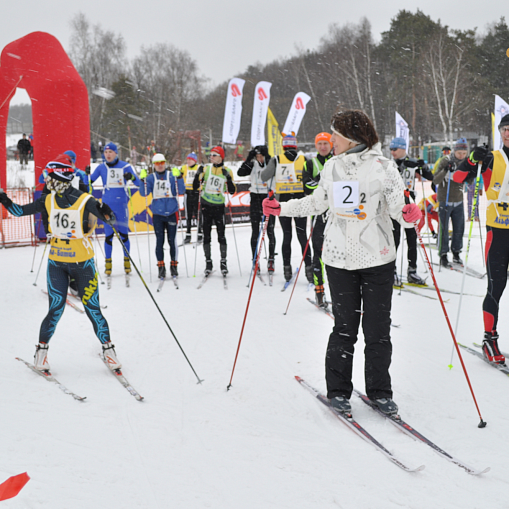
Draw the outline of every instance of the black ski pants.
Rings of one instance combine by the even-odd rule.
[[[307,242],[307,217],[283,217],[279,216],[280,222],[283,232],[283,242],[282,246],[283,264],[285,266],[291,266],[291,253],[292,231],[292,218],[295,223],[296,231],[299,242],[301,246],[302,252],[304,254]],[[304,259],[305,267],[311,265],[311,249],[309,245]]]
[[[365,386],[367,396],[372,399],[392,397],[391,379],[389,374],[392,352],[392,346],[390,338],[391,310],[395,262],[366,269],[348,270],[326,266],[335,322],[328,344],[325,363],[328,398],[343,396],[349,399],[353,390],[352,373],[354,346],[357,341],[359,326],[361,319],[365,342]]]
[[[267,198],[267,194],[250,193],[250,217],[252,229],[251,242],[252,254],[254,259],[260,232],[260,226],[263,215],[262,205],[262,201]],[[274,260],[275,250],[275,235],[274,231],[275,223],[275,216],[271,215],[265,219],[269,221],[266,234],[267,234],[269,247],[269,258]]]
[[[324,239],[324,232],[326,224],[325,214],[318,215],[314,223],[312,236],[313,254],[313,267],[314,283],[317,287],[323,285],[324,281],[324,270],[323,263],[321,259]]]
[[[215,224],[217,232],[219,245],[226,245],[225,230],[225,205],[217,205],[205,204],[202,200],[201,205],[201,211],[203,219],[203,244],[211,244],[211,233],[212,225]]]
[[[408,251],[407,250],[408,262],[408,266],[417,269],[417,236],[416,232],[414,228],[405,228],[405,232]],[[401,238],[401,224],[393,219],[392,221],[393,225],[393,230],[396,252],[399,247],[400,242]]]
[[[483,314],[485,331],[489,332],[496,331],[497,327],[499,311],[499,303],[502,295],[506,287],[508,274],[509,260],[509,229],[496,228],[487,226],[487,230],[486,249],[485,253],[488,283],[487,293],[483,303]]]
[[[198,218],[199,214],[198,210],[199,198],[199,191],[186,190],[186,231],[189,235],[191,232],[192,220],[193,216],[195,219],[195,223],[198,227],[198,232],[201,232],[202,226],[202,222],[201,218],[202,217]],[[199,219],[199,224],[197,223]]]

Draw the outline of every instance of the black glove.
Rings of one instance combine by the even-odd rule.
[[[5,192],[1,191],[0,194],[0,202],[5,208],[9,208],[13,203],[11,199],[7,196]]]
[[[449,162],[447,168],[449,172],[454,172],[456,169],[456,163],[452,162]]]
[[[103,202],[97,206],[99,210],[105,218],[105,222],[109,225],[112,226],[114,225],[116,221],[116,217],[111,208],[107,204]]]
[[[482,162],[489,152],[487,147],[485,146],[478,146],[471,152],[470,156],[470,160],[475,163]]]
[[[91,171],[91,169],[90,165],[87,165],[85,168],[85,173],[88,175],[90,175]]]
[[[198,168],[198,169],[196,173],[196,175],[200,175],[200,174],[204,173],[204,169],[202,165]]]
[[[408,168],[414,168],[418,167],[418,163],[417,161],[413,161],[409,159],[405,159],[403,162],[404,166]]]
[[[417,167],[419,168],[423,168],[425,165],[426,164],[424,160],[422,159],[418,159],[417,162]]]
[[[124,172],[124,176],[123,174],[125,180],[129,181],[130,180],[134,180],[134,175],[132,173],[128,172],[126,172],[125,174]]]
[[[252,160],[256,157],[257,151],[255,149],[251,149],[246,160],[246,162],[248,162]]]
[[[227,169],[225,168],[223,168],[222,171],[223,176],[225,176],[227,180],[231,180],[231,175]]]

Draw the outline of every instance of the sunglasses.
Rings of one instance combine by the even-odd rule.
[[[210,154],[210,157],[222,157],[218,154]]]

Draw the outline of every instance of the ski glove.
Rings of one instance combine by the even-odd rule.
[[[418,167],[418,163],[417,161],[413,161],[409,159],[405,159],[403,162],[404,166],[408,168],[414,168]]]
[[[143,180],[147,177],[148,174],[146,169],[144,168],[143,168],[140,173],[140,179]]]
[[[225,176],[227,180],[231,180],[231,175],[227,169],[223,168],[222,171],[223,176]]]
[[[85,168],[85,173],[88,175],[90,175],[91,171],[91,166],[89,165],[88,164]]]
[[[255,157],[257,153],[258,152],[254,149],[251,149],[246,160],[246,162],[248,162],[252,161]]]
[[[172,169],[172,174],[175,178],[179,178],[183,176],[182,175],[181,171],[177,168],[176,167]]]
[[[111,208],[107,204],[103,202],[98,205],[99,210],[105,218],[105,222],[110,226],[114,226],[114,225],[116,221],[116,217]]]
[[[265,198],[262,202],[263,214],[266,216],[274,215],[275,216],[279,216],[281,212],[281,208],[280,204],[277,200],[268,198]]]
[[[132,173],[128,172],[126,172],[125,174],[124,172],[124,176],[123,174],[125,180],[129,181],[130,180],[134,180],[134,175]]]
[[[419,220],[420,220],[422,216],[421,211],[417,205],[413,203],[409,204],[408,204],[403,207],[403,219],[408,223],[414,223]]]
[[[487,147],[483,146],[478,146],[471,152],[470,156],[470,160],[474,163],[482,162],[487,155],[488,151]]]
[[[9,208],[13,203],[11,199],[7,196],[5,192],[1,191],[0,192],[0,202],[5,208]]]

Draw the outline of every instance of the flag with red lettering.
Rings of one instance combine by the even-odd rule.
[[[272,84],[265,81],[261,81],[256,85],[255,90],[253,106],[253,111],[251,131],[251,146],[253,147],[265,144],[265,128],[270,98],[270,89]]]
[[[18,475],[11,477],[1,484],[0,485],[0,501],[7,500],[16,496],[30,479],[26,472]]]
[[[233,78],[229,81],[224,117],[222,141],[229,144],[236,144],[237,138],[240,130],[242,107],[242,97],[245,80],[238,78]]]
[[[297,135],[301,123],[304,116],[306,112],[306,106],[310,99],[310,96],[303,92],[300,92],[295,95],[289,113],[283,128],[282,132],[288,134],[292,132],[292,131]]]

